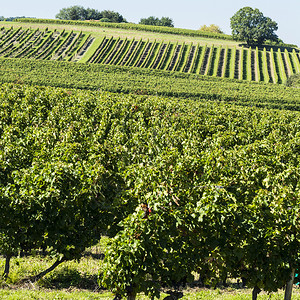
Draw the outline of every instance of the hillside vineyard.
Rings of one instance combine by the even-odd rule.
[[[127,39],[108,37],[104,37],[94,46],[95,39],[88,34],[70,31],[44,30],[2,28],[0,32],[0,56],[14,58],[24,58],[50,60],[81,61],[98,64],[104,64],[133,67],[163,70],[214,76],[218,77],[252,81],[260,81],[274,83],[284,83],[288,76],[300,72],[300,54],[294,50],[290,51],[274,48],[266,49],[235,47],[230,47],[207,45],[203,46],[191,43],[175,43],[158,41]],[[87,53],[92,44],[95,50]]]
[[[75,33],[72,31],[61,31],[61,32],[54,30],[53,31],[46,29],[42,31],[38,29],[34,30],[27,29],[22,31],[22,28],[14,29],[13,28],[7,29],[2,28],[0,33],[0,56],[14,58],[25,58],[49,60],[64,60],[69,61],[71,60],[76,61],[80,59],[94,39],[87,34],[81,33]]]
[[[285,288],[285,300],[291,300],[292,286],[300,281],[299,273],[300,255],[300,104],[299,76],[300,72],[300,50],[297,46],[249,48],[233,41],[231,36],[217,35],[219,40],[195,30],[162,28],[145,25],[32,19],[37,25],[29,29],[28,20],[19,23],[1,22],[0,31],[0,236],[1,298],[12,291],[18,299],[31,297],[22,292],[37,287],[38,298],[51,299],[61,287],[75,299],[73,291],[91,290],[90,296],[81,295],[79,299],[141,299],[161,299],[166,292],[172,296],[189,292],[183,299],[216,298],[210,291],[218,288],[220,297],[225,290],[241,299],[252,289],[252,299],[257,300],[257,294],[262,290],[269,293],[262,296],[279,298],[282,293],[269,294]]]

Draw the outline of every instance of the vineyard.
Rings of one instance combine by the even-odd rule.
[[[60,32],[56,31],[46,30],[42,31],[38,30],[23,30],[20,26],[17,30],[12,28],[8,29],[2,28],[0,38],[0,56],[4,57],[19,58],[25,58],[49,60],[57,60],[76,61],[80,59],[93,41],[93,38],[89,35],[82,33],[68,32],[64,30]]]
[[[285,110],[300,111],[300,90],[280,85],[268,84],[246,81],[239,81],[231,79],[183,73],[162,71],[147,69],[97,64],[86,64],[80,63],[19,59],[2,59],[0,69],[0,82],[5,83],[10,82],[34,85],[51,86],[69,88],[74,88],[88,90],[100,90],[119,93],[147,95],[156,95],[197,100],[201,102],[209,101],[224,102],[232,103],[236,105],[261,107]]]
[[[283,52],[280,48],[275,52],[271,47],[270,51],[256,49],[238,48],[203,46],[191,44],[179,44],[138,40],[126,40],[116,39],[112,38],[104,38],[97,50],[88,61],[92,63],[97,63],[146,68],[214,76],[225,78],[253,81],[260,81],[276,83],[284,83],[289,75],[300,72],[300,54],[295,51],[288,52],[286,48]]]
[[[255,49],[240,47],[229,47],[209,45],[202,46],[192,43],[174,43],[168,42],[108,37],[97,39],[88,34],[63,31],[59,32],[55,30],[51,31],[30,30],[14,29],[2,29],[0,39],[0,57],[23,58],[50,60],[79,61],[100,64],[143,68],[206,75],[224,78],[271,83],[283,83],[293,74],[300,72],[300,54],[294,49],[290,51],[281,48],[268,50],[255,48]],[[87,55],[85,54],[94,41],[95,49]]]
[[[96,243],[102,235],[110,236],[111,240],[100,270],[100,284],[118,295],[126,295],[132,300],[139,291],[159,298],[161,287],[193,281],[196,273],[204,284],[214,284],[227,278],[244,278],[245,283],[257,292],[261,290],[274,291],[284,286],[299,263],[299,143],[300,113],[236,106],[232,104],[152,96],[119,94],[5,84],[0,89],[1,116],[0,131],[0,179],[1,210],[0,229],[0,252],[6,257],[5,274],[9,275],[9,260],[21,251],[43,250],[45,254],[56,258],[53,267],[81,256],[84,249]],[[42,272],[28,279],[35,281],[42,277]]]
[[[57,283],[63,279],[62,274],[52,275],[64,264],[81,260],[88,250],[105,240],[105,247],[97,256],[95,272],[93,294],[110,291],[115,299],[156,299],[168,292],[166,299],[179,299],[185,291],[182,287],[213,288],[233,284],[240,290],[246,287],[252,289],[252,299],[256,300],[261,291],[272,293],[284,288],[286,300],[291,300],[293,284],[299,282],[300,262],[300,89],[282,84],[290,76],[300,72],[300,54],[295,50],[268,48],[256,49],[181,42],[108,36],[106,32],[97,36],[84,30],[23,28],[3,27],[0,33],[0,267],[3,275],[0,279],[0,293],[26,285],[35,287],[43,282],[47,289],[51,285],[42,279],[52,276]],[[51,260],[51,264],[43,269],[34,267],[18,277],[14,272],[15,265],[24,270],[23,262],[32,256],[40,261]],[[68,290],[77,289],[73,276],[81,277],[80,271],[74,271],[68,279]]]

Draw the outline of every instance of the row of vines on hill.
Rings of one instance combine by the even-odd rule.
[[[217,33],[198,30],[185,29],[169,27],[161,26],[152,26],[139,24],[129,23],[115,23],[94,21],[88,20],[84,21],[74,20],[69,20],[47,19],[38,19],[23,18],[16,20],[16,22],[35,23],[41,24],[76,25],[89,27],[112,28],[118,28],[131,30],[146,31],[159,33],[166,34],[183,35],[188,36],[195,36],[209,38],[228,40],[233,40],[231,35]]]
[[[80,59],[85,52],[92,39],[91,36],[80,32],[67,31],[63,30],[59,32],[56,30],[50,30],[46,29],[42,31],[38,29],[34,30],[30,29],[22,29],[21,27],[17,29],[9,28],[8,29],[2,28],[0,34],[0,56],[14,58],[28,58],[35,59],[76,61]]]
[[[232,79],[201,75],[140,68],[133,68],[122,66],[51,61],[19,59],[17,60],[2,58],[0,68],[0,81],[4,82],[27,83],[25,84],[85,89],[148,95],[156,95],[185,98],[194,99],[202,102],[206,100],[215,101],[224,101],[240,105],[247,106],[263,107],[294,110],[300,110],[300,93],[299,89],[291,88],[281,85],[269,84],[264,84],[251,81],[239,81]]]
[[[58,257],[55,265],[69,259],[79,258],[84,248],[96,243],[104,233],[112,237],[106,253],[99,283],[110,289],[119,297],[125,295],[132,299],[140,292],[159,297],[161,286],[171,286],[175,283],[192,281],[196,272],[204,283],[213,285],[227,277],[243,279],[247,286],[254,288],[254,296],[261,290],[274,291],[285,286],[299,265],[300,233],[300,191],[299,178],[300,116],[298,112],[245,108],[227,104],[145,96],[30,87],[8,84],[0,87],[0,253],[6,256],[5,274],[9,276],[9,262],[11,257],[23,251],[42,249],[50,255]]]
[[[126,40],[116,39],[110,37],[103,39],[95,53],[90,57],[89,62],[96,63],[119,65],[134,67],[141,67],[198,74],[232,78],[243,80],[271,82],[276,83],[284,83],[288,76],[298,72],[300,65],[300,56],[294,49],[291,53],[285,49],[282,53],[281,48],[276,51],[271,51],[247,48],[228,48],[209,46],[204,46],[189,44],[168,43],[142,40]]]
[[[300,72],[300,55],[294,49],[291,53],[285,49],[284,51],[271,49],[270,51],[240,47],[229,48],[210,46],[203,46],[191,44],[168,43],[146,40],[133,40],[109,37],[104,37],[90,57],[84,60],[93,63],[145,68],[164,70],[215,76],[234,79],[278,83],[284,83],[290,75]],[[75,61],[80,60],[93,41],[92,37],[83,33],[49,31],[13,29],[3,29],[0,36],[0,56],[15,58],[28,58]]]

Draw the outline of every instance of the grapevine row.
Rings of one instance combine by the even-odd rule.
[[[1,65],[0,74],[1,82],[21,82],[34,85],[52,86],[96,90],[100,89],[115,92],[168,96],[195,99],[202,101],[208,100],[233,102],[240,105],[265,107],[294,110],[300,110],[300,91],[286,87],[282,85],[266,84],[249,81],[243,81],[213,76],[204,76],[197,74],[183,73],[166,71],[99,64],[83,64],[68,62],[34,60],[20,59],[9,59],[1,58]]]
[[[137,67],[143,67],[156,69],[215,76],[249,80],[250,81],[261,81],[279,83],[284,83],[289,75],[295,73],[300,64],[299,56],[286,50],[283,54],[280,49],[268,51],[265,49],[261,50],[257,49],[233,48],[212,47],[189,44],[167,43],[162,42],[138,41],[131,40],[131,46],[122,48],[122,56],[120,56],[120,41],[114,44],[112,36],[109,50],[111,55],[109,61],[91,59],[90,62],[107,63],[118,65]],[[274,56],[274,60],[267,59],[268,56]],[[153,63],[148,63],[151,58]],[[267,71],[273,69],[273,72]],[[102,51],[106,52],[107,48]]]
[[[288,76],[296,72],[300,67],[300,59],[294,49],[294,54],[289,52],[285,49],[284,54],[280,49],[268,51],[264,48],[263,50],[255,49],[235,48],[211,47],[190,44],[186,44],[157,42],[129,40],[122,41],[111,37],[103,40],[103,43],[99,47],[102,57],[94,58],[98,55],[94,54],[89,61],[95,63],[120,65],[135,67],[141,67],[181,72],[224,77],[254,81],[259,81],[279,83],[284,83]],[[109,56],[109,60],[104,58]]]
[[[68,31],[63,30],[59,32],[57,30],[51,31],[47,29],[43,31],[38,29],[34,30],[28,29],[24,30],[20,27],[16,29],[12,28],[4,31],[0,39],[0,57],[23,58],[30,58],[48,60],[52,59],[57,60],[71,60],[75,58],[80,49],[82,50],[84,45],[80,43],[87,40],[88,35],[81,32],[79,34],[72,31],[66,32]],[[86,52],[87,48],[83,50]]]
[[[67,260],[80,259],[85,249],[98,243],[101,236],[108,235],[111,239],[101,265],[98,283],[114,292],[117,298],[124,296],[135,300],[137,292],[143,292],[152,298],[160,296],[161,288],[189,280],[193,281],[196,274],[205,283],[213,286],[229,277],[236,280],[242,278],[247,287],[272,292],[284,287],[298,266],[300,241],[299,192],[300,155],[299,146],[300,113],[239,106],[232,104],[163,97],[116,94],[100,91],[91,92],[72,89],[60,89],[11,84],[0,85],[0,206],[2,214],[0,220],[0,252],[5,258],[4,276],[8,278],[11,258],[23,252],[32,253],[42,249],[44,254],[56,259],[50,270]],[[42,272],[29,279],[37,281],[46,273]],[[211,83],[219,82],[216,77],[211,77]]]
[[[123,66],[148,68],[206,75],[239,79],[251,81],[260,81],[278,83],[284,83],[290,75],[300,71],[300,60],[299,55],[294,48],[293,52],[284,51],[271,49],[270,51],[256,49],[219,47],[177,43],[158,41],[141,40],[115,38],[111,36],[98,41],[98,47],[84,60],[92,63],[107,64]],[[82,32],[78,33],[62,31],[53,31],[25,30],[18,28],[4,31],[0,40],[0,56],[9,57],[61,60],[79,60],[91,44],[91,40]],[[79,49],[84,49],[79,55]]]

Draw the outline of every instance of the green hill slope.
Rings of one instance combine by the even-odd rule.
[[[156,95],[174,97],[197,100],[202,102],[209,101],[224,101],[244,106],[252,106],[294,110],[300,110],[300,90],[279,85],[260,83],[193,74],[120,66],[114,66],[108,65],[51,61],[20,59],[16,59],[0,58],[0,83],[9,82],[58,87],[73,88],[91,90],[101,90],[119,93],[127,93],[142,95]]]
[[[263,50],[247,48],[242,47],[238,49],[237,47],[232,48],[212,45],[208,46],[202,46],[198,44],[188,43],[153,42],[148,40],[125,40],[109,37],[111,38],[104,38],[97,50],[91,57],[87,59],[88,62],[97,63],[141,67],[164,70],[215,76],[226,78],[254,81],[260,81],[278,83],[282,83],[286,81],[287,77],[300,71],[300,55],[294,50],[290,53],[286,48],[283,52],[279,47],[276,51],[267,51],[265,47]]]
[[[23,58],[49,60],[75,61],[122,66],[145,68],[213,76],[217,77],[271,83],[284,83],[289,76],[300,72],[300,55],[298,50],[286,48],[270,48],[254,49],[241,47],[236,43],[228,44],[229,37],[221,35],[218,39],[202,40],[196,39],[192,41],[188,38],[184,39],[185,30],[177,41],[168,39],[167,33],[159,37],[143,35],[135,37],[129,29],[122,28],[122,33],[115,31],[106,33],[106,26],[99,34],[99,23],[88,26],[78,26],[84,22],[78,22],[70,28],[69,24],[47,24],[49,27],[39,29],[37,26],[42,24],[28,23],[25,27],[23,23],[15,27],[2,26],[0,33],[0,57]],[[228,40],[221,40],[222,36]],[[31,28],[27,25],[36,25]],[[98,32],[91,30],[97,28]],[[59,25],[64,27],[54,28]],[[78,31],[79,27],[84,30]]]
[[[67,281],[69,290],[81,289],[93,281],[93,291],[107,287],[119,293],[120,285],[129,294],[132,282],[137,284],[140,292],[157,294],[189,279],[211,284],[229,279],[231,283],[246,277],[247,287],[252,287],[259,282],[261,288],[271,292],[283,287],[299,262],[300,233],[299,229],[300,119],[300,91],[298,74],[290,77],[292,87],[276,83],[284,82],[289,75],[300,72],[300,57],[296,50],[268,48],[260,49],[245,49],[233,41],[153,32],[145,33],[133,28],[88,27],[78,24],[47,24],[23,23],[17,26],[0,23],[0,187],[2,216],[0,230],[0,257],[4,276],[1,285],[16,288],[28,286],[28,280],[39,286],[62,288]],[[116,238],[101,244],[97,257],[98,269],[84,260],[87,270],[70,268],[64,260],[79,259],[86,247],[98,244],[101,234]],[[53,258],[53,266],[62,263],[67,267],[64,271],[56,270],[44,281],[32,279],[40,268],[26,253],[32,253],[41,262],[48,264],[47,258]],[[28,257],[33,268],[26,267],[21,253]],[[107,247],[105,256],[101,250],[105,243]],[[83,275],[84,285],[78,283]],[[7,264],[12,266],[9,275]]]

